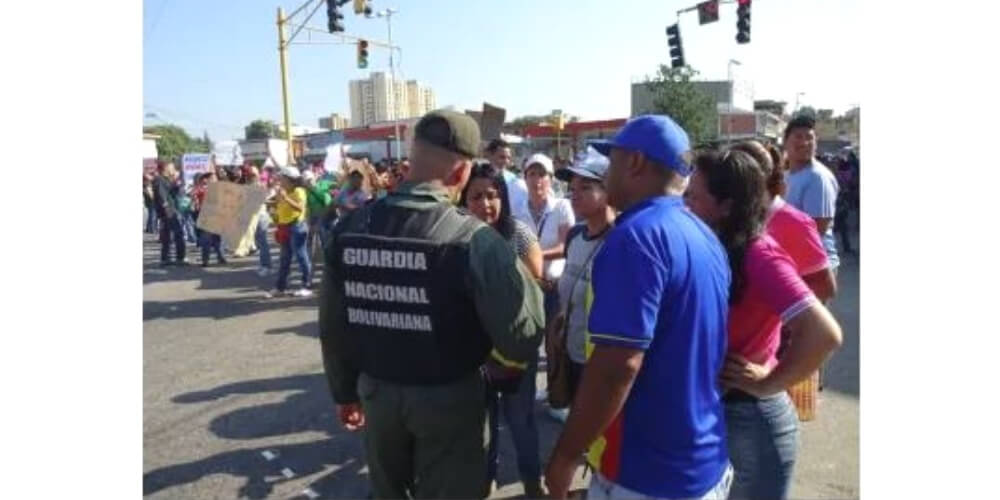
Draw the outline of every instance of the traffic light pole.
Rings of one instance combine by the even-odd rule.
[[[400,137],[399,120],[400,116],[396,115],[397,109],[397,98],[395,90],[396,82],[394,59],[394,49],[390,47],[390,72],[393,83],[392,95],[393,97],[394,124],[394,135],[396,144],[395,157],[398,164],[401,161],[402,155],[400,143]],[[395,9],[386,9],[385,14],[387,20],[388,34],[388,44],[392,47],[391,16],[395,13]]]
[[[291,44],[308,45],[332,44],[332,42],[313,42],[310,35],[308,42],[293,42],[298,34],[304,30],[311,34],[313,32],[327,33],[327,31],[307,26],[308,22],[319,9],[327,2],[337,0],[319,0],[315,7],[305,19],[299,24],[292,23],[292,19],[316,0],[308,0],[293,11],[290,15],[286,16],[280,6],[277,11],[277,20],[279,44],[278,48],[279,52],[280,74],[281,78],[283,118],[285,131],[284,136],[287,144],[288,164],[294,163],[294,152],[292,145],[291,115],[289,93],[287,52]],[[388,47],[390,51],[390,65],[393,66],[391,50],[398,49],[391,44],[391,24],[390,26],[390,40],[388,44],[376,41],[369,41],[372,45]],[[342,40],[349,40],[360,41],[360,38],[342,34],[336,34]],[[286,30],[289,25],[295,29],[291,36],[287,36]],[[398,121],[397,123],[397,149],[398,145]]]
[[[288,42],[286,38],[285,26],[288,20],[285,16],[282,8],[278,6],[277,20],[279,39],[279,57],[281,77],[283,114],[287,155],[287,163],[292,164],[294,159],[291,136],[290,107],[288,92],[288,83],[287,50]]]

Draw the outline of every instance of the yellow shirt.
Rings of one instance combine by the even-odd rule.
[[[301,210],[297,210],[287,203],[283,198],[279,198],[276,209],[277,215],[277,224],[289,224],[299,222],[305,220],[305,209],[307,196],[305,188],[297,187],[288,196],[299,204],[304,208]]]

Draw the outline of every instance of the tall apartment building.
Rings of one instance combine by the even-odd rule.
[[[358,127],[374,123],[421,116],[435,107],[436,101],[433,91],[429,88],[420,86],[416,80],[405,81],[399,80],[395,81],[385,72],[373,72],[367,80],[352,80],[349,84],[349,98],[351,110],[351,127]]]
[[[341,130],[350,127],[350,121],[348,117],[343,117],[336,113],[332,113],[329,117],[321,117],[319,120],[319,127],[330,130]]]

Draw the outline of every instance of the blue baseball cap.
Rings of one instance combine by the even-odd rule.
[[[609,157],[612,148],[619,148],[643,153],[646,157],[685,176],[692,172],[689,159],[690,143],[687,133],[667,115],[644,115],[629,120],[611,140],[591,141],[589,144],[602,154]]]

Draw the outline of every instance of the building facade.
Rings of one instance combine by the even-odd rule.
[[[433,91],[429,88],[421,86],[416,80],[405,81],[399,80],[394,81],[391,76],[383,72],[373,72],[367,80],[352,80],[349,84],[349,98],[351,110],[350,127],[368,126],[373,123],[423,116],[427,111],[434,109],[436,102]]]
[[[328,130],[341,130],[350,127],[350,121],[348,117],[343,117],[336,113],[334,113],[327,117],[321,117],[318,122],[319,127]]]

